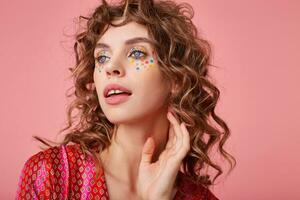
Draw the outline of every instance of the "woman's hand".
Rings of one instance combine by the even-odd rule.
[[[179,124],[177,120],[171,112],[168,112],[167,117],[170,122],[169,131],[169,137],[168,141],[164,150],[160,155],[158,161],[154,163],[150,163],[152,158],[153,153],[155,148],[155,144],[153,138],[149,137],[145,143],[143,149],[142,156],[139,168],[137,183],[137,192],[140,197],[144,200],[168,200],[172,199],[176,191],[175,192],[174,184],[183,159],[186,155],[190,148],[190,141],[189,134],[184,123]]]

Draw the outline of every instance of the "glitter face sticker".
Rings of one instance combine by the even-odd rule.
[[[104,50],[103,50],[98,53],[97,54],[95,60],[96,58],[96,66],[99,72],[101,73],[103,66],[106,61],[109,57],[108,56],[108,52]]]
[[[146,57],[146,49],[143,47],[135,47],[130,50],[130,55],[134,55],[128,58],[131,66],[134,66],[137,71],[146,70],[148,70],[156,65],[154,63],[154,59],[152,56],[148,58],[144,58]],[[154,52],[151,53],[154,54]],[[141,55],[143,56],[140,56]]]
[[[135,67],[135,70],[139,72],[140,71],[144,70],[148,70],[154,67],[155,65],[155,61],[153,57],[154,56],[147,56],[147,53],[146,48],[142,47],[132,47],[127,55],[127,58],[130,66]],[[110,58],[108,55],[109,55],[109,52],[107,50],[103,50],[99,52],[98,52],[95,57],[95,66],[100,74],[103,69],[104,65],[107,63]],[[152,51],[152,55],[154,55],[154,51]]]

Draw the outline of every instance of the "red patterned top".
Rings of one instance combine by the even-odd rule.
[[[16,194],[16,199],[28,199],[32,200],[39,199],[75,199],[108,200],[109,198],[105,180],[104,171],[101,172],[99,178],[96,177],[94,159],[88,154],[84,160],[84,156],[79,144],[73,144],[71,145],[63,145],[49,148],[43,151],[41,151],[32,156],[25,162],[19,179],[18,188]],[[209,189],[202,186],[198,186],[194,183],[185,175],[180,170],[178,174],[179,182],[178,190],[173,200],[219,200],[210,191]]]

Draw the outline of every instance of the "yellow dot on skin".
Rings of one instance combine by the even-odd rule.
[[[134,60],[132,58],[129,60],[130,64],[134,64]]]

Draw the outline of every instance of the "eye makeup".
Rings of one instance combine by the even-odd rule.
[[[151,56],[147,58],[147,56],[146,49],[143,47],[133,47],[130,52],[138,52],[141,54],[145,54],[141,57],[138,57],[138,58],[130,56],[128,59],[131,66],[134,66],[137,71],[144,70],[148,70],[152,67],[154,67],[154,58]],[[130,53],[131,56],[132,53]]]
[[[109,58],[108,56],[108,52],[105,50],[101,50],[103,51],[98,52],[95,57],[96,67],[97,67],[99,72],[103,71],[101,69],[103,68],[103,64],[105,63],[107,58]]]
[[[136,56],[141,54],[143,55],[142,57],[146,56],[147,55],[147,51],[146,48],[141,46],[142,47],[134,47],[130,49],[128,57],[132,57],[132,55]],[[141,58],[139,57],[134,57],[137,58]]]
[[[127,59],[130,65],[130,66],[135,67],[136,70],[139,71],[144,70],[148,70],[155,66],[155,61],[153,56],[148,56],[146,48],[141,46],[137,46],[139,47],[134,47],[130,49],[129,53],[127,55]],[[107,55],[110,53],[106,50],[101,50],[103,51],[97,52],[95,58],[95,65],[99,72],[101,72],[103,69],[104,64],[111,58]],[[152,55],[154,55],[154,51],[152,51]]]

